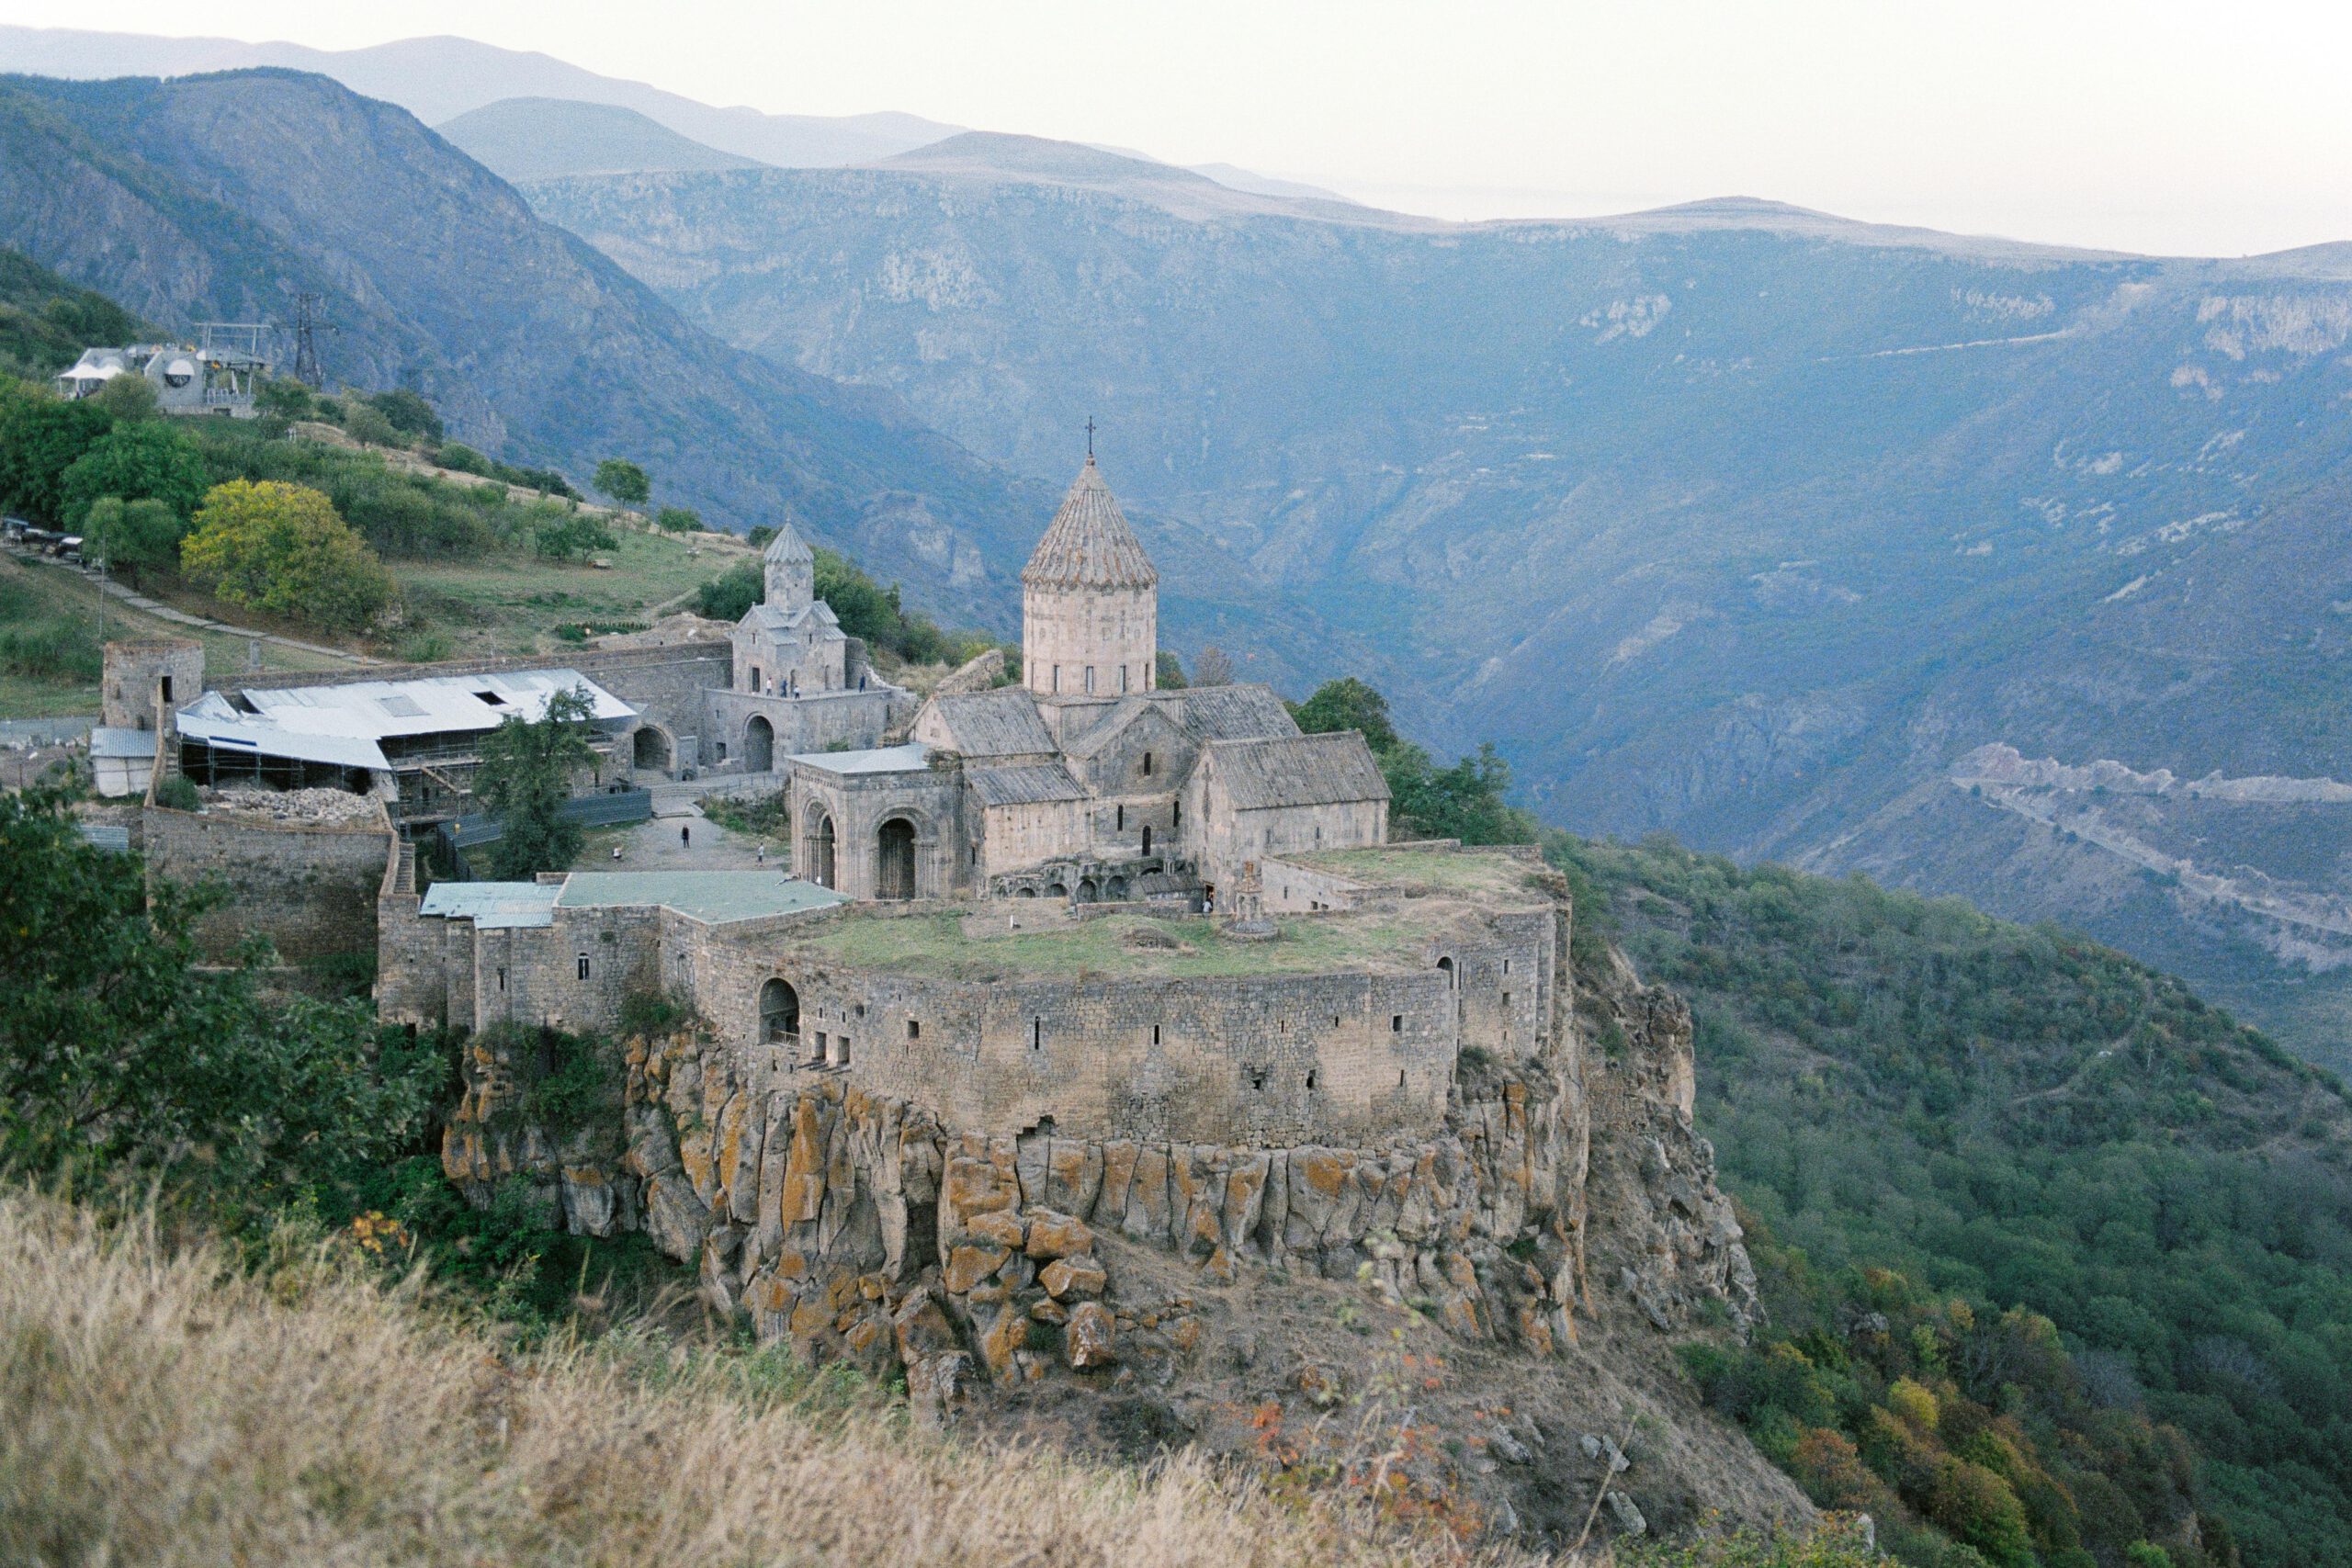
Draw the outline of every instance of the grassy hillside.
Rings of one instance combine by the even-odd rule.
[[[2254,1565],[2352,1560],[2352,1460],[2342,1438],[2352,1419],[2352,1112],[2341,1084],[2201,1001],[2180,983],[2068,932],[1994,921],[1964,905],[1690,853],[1661,840],[1636,847],[1561,839],[1553,853],[1585,883],[1588,941],[1613,931],[1649,978],[1683,992],[1696,1015],[1700,1127],[1717,1143],[1725,1183],[1758,1221],[1781,1341],[1836,1376],[1795,1379],[1784,1398],[1723,1385],[1724,1400],[1809,1482],[1842,1493],[1825,1438],[1801,1461],[1805,1435],[1826,1430],[1870,1456],[1872,1401],[1883,1407],[1894,1377],[1847,1364],[1853,1325],[1875,1311],[1914,1334],[1952,1297],[1995,1314],[2019,1306],[2051,1320],[2073,1358],[2061,1393],[2082,1403],[2070,1420],[2141,1415],[2182,1433],[2205,1458],[2201,1507]],[[2012,1414],[2060,1427],[2064,1412],[2036,1397]],[[1997,1408],[2003,1374],[1976,1382]],[[1880,1450],[1885,1480],[1900,1476],[1900,1456]]]

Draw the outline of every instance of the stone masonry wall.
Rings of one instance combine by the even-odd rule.
[[[372,824],[314,825],[256,820],[224,813],[192,813],[150,805],[141,811],[141,841],[150,876],[187,883],[213,880],[226,886],[228,897],[198,925],[198,940],[208,960],[224,961],[253,933],[268,938],[282,961],[290,962],[378,948],[377,901],[395,833],[379,809]]]

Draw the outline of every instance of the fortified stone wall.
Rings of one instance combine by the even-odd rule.
[[[149,804],[141,810],[141,842],[150,877],[188,883],[212,879],[226,886],[227,899],[198,922],[197,937],[207,958],[223,961],[251,934],[266,936],[288,963],[378,948],[377,907],[388,856],[398,839],[379,806],[371,822],[319,825],[258,820],[224,813],[191,813]]]

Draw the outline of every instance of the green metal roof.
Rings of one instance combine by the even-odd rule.
[[[720,924],[820,908],[846,902],[844,896],[805,880],[767,870],[715,870],[711,871],[575,873],[566,879],[555,902],[560,908],[662,907],[707,924]]]

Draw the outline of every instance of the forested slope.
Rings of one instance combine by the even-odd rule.
[[[2073,933],[1995,921],[1962,904],[1690,853],[1661,840],[1634,847],[1561,838],[1551,852],[1584,883],[1587,942],[1613,934],[1649,978],[1682,992],[1696,1014],[1700,1128],[1718,1145],[1725,1183],[1758,1222],[1758,1258],[1772,1292],[1777,1343],[1810,1357],[1804,1374],[1762,1387],[1758,1364],[1702,1366],[1722,1402],[1813,1485],[1850,1501],[1863,1478],[1838,1457],[1854,1449],[1899,1486],[1903,1456],[1871,1444],[1893,1382],[1852,1346],[1854,1325],[1874,1312],[1928,1348],[1964,1342],[1944,1303],[1955,1297],[1979,1314],[2021,1307],[2053,1323],[2072,1364],[2043,1378],[2020,1370],[2015,1416],[2075,1434],[2058,1448],[2138,1443],[2145,1450],[2125,1475],[2168,1467],[2161,1429],[2177,1428],[2204,1458],[2199,1530],[2259,1564],[2352,1559],[2352,1115],[2343,1087],[2165,976]],[[2079,1485],[2069,1492],[2084,1517],[2116,1500]],[[1996,1408],[2007,1396],[1995,1374],[1979,1382]],[[1896,1346],[1894,1370],[1928,1377]],[[2140,1439],[2125,1430],[2142,1415],[2157,1427]]]

